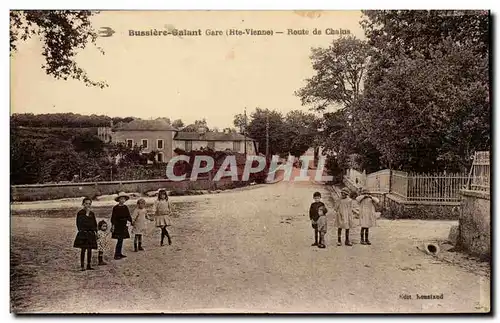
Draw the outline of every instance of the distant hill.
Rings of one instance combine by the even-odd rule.
[[[112,118],[104,115],[83,115],[71,113],[36,114],[27,113],[25,114],[12,114],[10,118],[11,127],[37,127],[35,128],[44,127],[51,128],[55,127],[62,128],[86,128],[110,126],[112,121],[114,125],[120,122],[127,123],[135,119],[132,117],[123,118],[117,117]]]

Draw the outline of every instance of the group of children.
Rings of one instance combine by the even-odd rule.
[[[124,193],[119,193],[115,200],[118,204],[113,207],[111,218],[111,228],[109,232],[107,222],[103,220],[97,223],[95,215],[91,210],[92,200],[89,198],[84,198],[82,203],[83,209],[77,213],[76,222],[78,232],[74,241],[74,248],[81,248],[80,260],[81,270],[93,270],[91,264],[92,254],[92,250],[98,250],[98,265],[107,265],[104,261],[104,254],[109,244],[109,237],[117,240],[114,255],[114,260],[119,260],[126,257],[122,252],[124,238],[125,239],[131,238],[127,224],[130,222],[132,226],[132,233],[134,236],[134,252],[143,251],[142,238],[145,232],[147,221],[155,221],[155,226],[161,228],[161,233],[160,246],[164,246],[164,239],[166,236],[169,246],[172,242],[167,227],[172,225],[171,216],[173,210],[168,198],[166,190],[160,189],[158,193],[158,199],[154,202],[152,218],[149,216],[146,207],[146,202],[142,198],[137,201],[137,206],[131,215],[129,208],[124,204],[129,200],[129,196]],[[85,254],[87,254],[87,265],[85,268]]]
[[[352,246],[349,236],[349,230],[355,227],[353,211],[353,201],[350,197],[350,192],[348,188],[341,189],[341,198],[336,202],[334,210],[335,214],[334,225],[337,229],[337,235],[338,239],[337,246],[342,246],[342,229],[345,229],[345,246]],[[380,201],[375,197],[370,195],[369,190],[363,189],[360,194],[356,199],[359,205],[359,220],[361,228],[361,245],[371,245],[369,238],[369,228],[376,226],[376,218],[375,205]],[[326,215],[328,211],[325,205],[321,200],[321,193],[316,192],[312,195],[314,201],[311,205],[309,211],[309,215],[314,232],[315,241],[312,245],[321,248],[325,248],[325,235],[327,231],[327,226]]]

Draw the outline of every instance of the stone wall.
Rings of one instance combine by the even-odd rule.
[[[121,191],[128,192],[138,192],[143,194],[149,191],[153,191],[162,188],[169,190],[210,190],[231,188],[238,186],[238,182],[233,182],[229,176],[216,182],[212,181],[207,178],[200,178],[196,181],[185,180],[181,181],[174,181],[166,179],[112,182],[77,183],[57,184],[17,185],[11,186],[11,201],[28,201],[47,200],[65,198],[83,197],[84,196],[93,197],[101,195],[116,194]]]
[[[470,253],[485,258],[490,258],[491,252],[491,224],[490,201],[490,196],[488,192],[466,191],[465,190],[460,192],[462,196],[461,209],[459,220],[459,224],[458,245]]]
[[[392,194],[385,194],[383,200],[381,212],[384,218],[393,219],[410,219],[433,220],[456,220],[459,218],[460,210],[460,205],[456,203],[413,203],[404,201]]]

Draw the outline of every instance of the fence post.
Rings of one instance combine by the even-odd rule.
[[[391,193],[392,191],[392,182],[393,178],[392,173],[392,168],[389,168],[389,191],[387,192]]]

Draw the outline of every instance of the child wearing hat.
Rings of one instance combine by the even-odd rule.
[[[352,246],[349,237],[349,231],[354,225],[353,221],[352,202],[353,202],[349,195],[350,192],[348,188],[343,188],[341,191],[341,198],[336,204],[335,209],[336,213],[335,220],[335,225],[338,229],[338,240],[337,245],[340,246],[342,245],[341,239],[342,233],[342,229],[346,230],[345,231],[345,246]]]
[[[372,245],[368,238],[369,234],[369,228],[376,226],[376,221],[375,208],[374,204],[379,203],[379,200],[375,197],[371,196],[367,189],[363,188],[361,191],[361,195],[356,198],[356,199],[359,204],[359,212],[361,231],[361,244],[366,245]]]
[[[115,251],[114,259],[117,260],[127,257],[122,254],[123,240],[130,238],[130,236],[127,225],[127,221],[132,223],[132,220],[129,209],[124,203],[129,199],[129,196],[123,192],[120,192],[114,200],[119,203],[113,207],[111,219],[111,223],[112,225],[111,230],[112,234],[112,238],[117,240]]]

